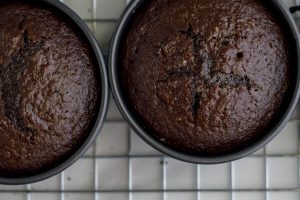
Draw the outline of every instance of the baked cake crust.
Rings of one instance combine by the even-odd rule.
[[[85,140],[94,123],[100,98],[97,77],[97,73],[90,48],[70,22],[55,12],[41,6],[17,1],[0,1],[0,156],[0,175],[11,176],[27,175],[52,168],[72,154]]]
[[[285,38],[281,24],[272,13],[264,1],[256,0],[228,0],[224,1],[214,0],[153,0],[141,8],[134,17],[124,38],[120,59],[120,81],[124,96],[131,110],[144,127],[150,130],[153,135],[163,143],[177,150],[193,154],[217,155],[229,152],[251,143],[256,138],[262,135],[280,108],[288,88],[288,73],[289,61],[288,42]]]

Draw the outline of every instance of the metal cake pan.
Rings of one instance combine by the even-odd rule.
[[[280,0],[265,0],[272,9],[276,16],[280,18],[285,25],[285,31],[286,35],[293,45],[291,50],[293,59],[293,64],[290,70],[292,78],[288,98],[285,99],[283,109],[278,120],[272,122],[271,128],[267,130],[264,135],[252,143],[247,145],[246,147],[233,152],[221,155],[212,156],[192,155],[175,150],[163,144],[151,135],[151,131],[144,128],[139,120],[134,115],[128,106],[123,95],[119,79],[119,62],[120,46],[129,25],[137,10],[143,7],[147,0],[133,0],[127,7],[120,19],[111,41],[109,63],[109,75],[112,92],[117,105],[123,116],[127,120],[131,127],[143,140],[156,149],[161,152],[176,159],[188,162],[202,164],[215,164],[233,161],[244,157],[253,153],[262,148],[278,135],[279,133],[285,126],[289,120],[298,101],[299,96],[300,76],[300,61],[299,34],[295,23],[290,13]]]
[[[82,156],[89,148],[93,143],[101,129],[106,115],[108,105],[109,93],[109,84],[107,74],[106,67],[100,48],[97,41],[92,33],[83,20],[74,12],[68,7],[62,3],[57,0],[26,0],[27,2],[35,4],[41,5],[54,11],[59,15],[63,16],[68,20],[80,31],[83,38],[87,41],[91,48],[97,67],[97,78],[99,79],[99,83],[101,83],[101,103],[98,107],[97,113],[97,117],[93,126],[87,138],[73,154],[56,166],[46,171],[41,172],[37,174],[19,177],[6,177],[0,176],[0,184],[15,185],[23,184],[27,184],[44,180],[53,176],[61,172],[70,166]]]

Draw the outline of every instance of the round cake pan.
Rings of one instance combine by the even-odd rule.
[[[69,20],[77,28],[81,31],[82,36],[89,44],[94,55],[95,61],[98,68],[98,72],[97,77],[99,79],[99,83],[101,83],[101,103],[97,112],[97,117],[93,126],[86,140],[82,142],[81,146],[69,157],[65,159],[62,163],[51,169],[34,175],[19,177],[0,177],[0,184],[13,185],[27,184],[44,180],[58,174],[70,166],[80,158],[89,148],[93,143],[101,129],[106,115],[108,105],[109,93],[109,83],[105,63],[99,46],[94,36],[83,20],[73,11],[68,7],[62,3],[57,0],[29,0],[28,2],[32,3],[36,3],[52,10]]]
[[[286,36],[293,46],[290,50],[292,52],[293,64],[291,68],[292,79],[291,82],[289,96],[284,101],[284,108],[280,115],[279,119],[271,122],[271,128],[262,136],[259,139],[243,148],[233,152],[222,155],[212,156],[205,156],[191,155],[177,151],[163,144],[158,140],[152,136],[150,131],[143,127],[137,118],[133,114],[128,105],[127,105],[120,86],[119,75],[119,62],[120,46],[126,32],[127,28],[135,14],[137,10],[141,8],[148,0],[134,0],[128,5],[121,17],[111,42],[109,62],[109,77],[113,95],[119,109],[134,131],[145,141],[150,145],[161,152],[176,159],[188,162],[202,164],[215,164],[228,162],[242,158],[253,153],[262,148],[267,144],[282,130],[289,120],[296,105],[299,97],[300,60],[299,34],[295,23],[290,13],[280,0],[267,0],[268,6],[270,6],[272,10],[282,21],[285,26],[285,32]]]

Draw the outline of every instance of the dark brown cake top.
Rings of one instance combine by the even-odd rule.
[[[147,3],[135,16],[122,45],[121,62],[121,73],[120,77],[124,94],[134,113],[144,126],[152,131],[153,135],[162,142],[180,151],[198,154],[222,154],[249,144],[253,139],[265,133],[266,128],[279,110],[288,87],[288,70],[289,64],[288,43],[284,36],[282,25],[276,18],[264,1],[258,0],[154,0]]]
[[[31,5],[17,1],[0,1],[0,8],[0,175],[21,175],[38,172],[55,166],[77,149],[80,144],[84,142],[95,120],[98,101],[100,100],[99,95],[98,83],[96,79],[96,69],[90,48],[70,22],[63,17],[52,11],[37,5]]]

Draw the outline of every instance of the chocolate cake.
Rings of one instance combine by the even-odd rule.
[[[198,155],[219,155],[234,151],[250,144],[258,138],[263,136],[272,122],[278,115],[289,87],[289,59],[288,42],[284,36],[284,28],[265,1],[257,0],[153,0],[146,3],[137,11],[130,24],[122,43],[122,50],[119,57],[120,67],[119,77],[123,94],[132,113],[142,126],[160,142],[180,152]]]
[[[33,4],[28,1],[2,1],[0,3],[0,156],[0,176],[20,176],[38,173],[56,166],[73,153],[85,140],[94,124],[99,102],[99,84],[96,76],[97,72],[94,57],[87,42],[83,38],[80,33],[71,22],[48,7]]]

